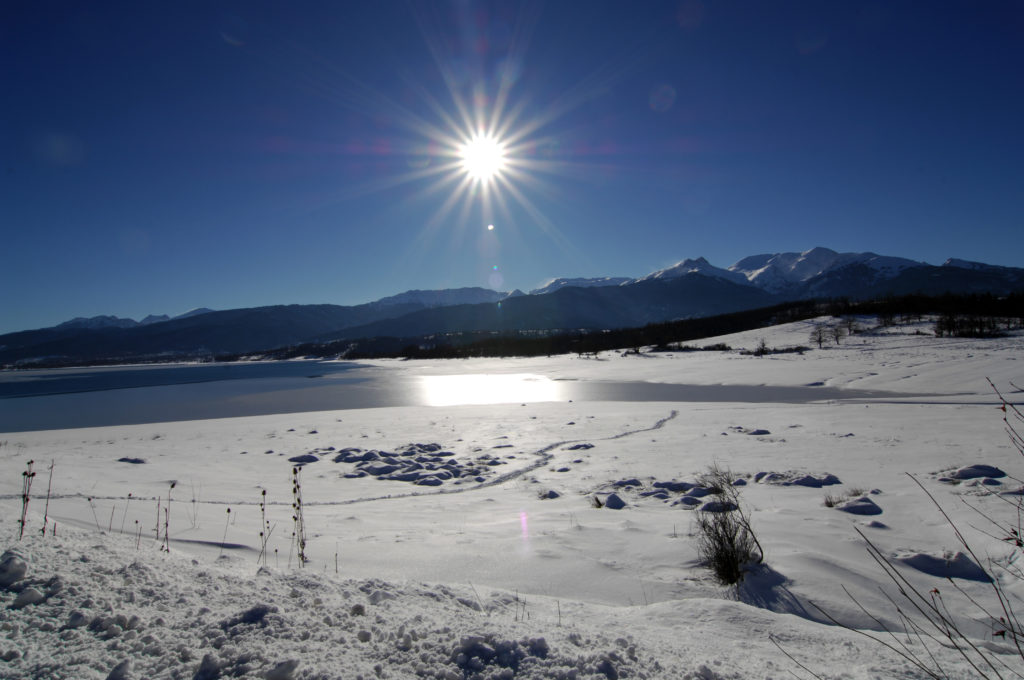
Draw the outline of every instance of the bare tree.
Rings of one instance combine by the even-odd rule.
[[[817,344],[820,350],[828,338],[828,327],[823,324],[816,324],[812,329],[810,335],[810,341]]]
[[[830,338],[834,340],[838,346],[840,344],[842,339],[846,336],[846,332],[842,325],[834,325],[828,328],[828,333]]]

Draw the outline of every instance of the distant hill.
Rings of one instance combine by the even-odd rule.
[[[1024,289],[1024,269],[950,259],[940,266],[872,253],[839,253],[823,247],[801,252],[749,256],[726,268],[716,267],[703,258],[688,259],[640,278],[554,279],[529,294],[470,288],[431,291],[413,290],[360,305],[281,305],[217,311],[199,308],[172,319],[151,315],[140,322],[109,316],[75,319],[50,328],[0,335],[0,365],[69,364],[111,360],[166,359],[252,353],[287,346],[370,337],[408,338],[448,333],[473,332],[606,330],[748,310],[788,301],[821,298],[873,299],[888,296],[987,293],[999,296]]]

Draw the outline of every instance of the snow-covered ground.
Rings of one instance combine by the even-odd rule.
[[[376,361],[377,370],[436,384],[440,406],[334,411],[103,428],[0,434],[0,551],[9,550],[0,577],[0,652],[1,678],[464,678],[810,678],[910,678],[927,676],[877,643],[826,622],[825,613],[859,629],[879,626],[843,592],[896,631],[900,620],[878,586],[893,590],[856,530],[864,532],[923,593],[937,587],[963,629],[994,656],[1022,672],[1020,660],[966,599],[991,600],[991,585],[972,579],[954,534],[908,472],[962,525],[977,554],[996,559],[1008,553],[1005,544],[972,528],[981,518],[962,501],[998,516],[1013,508],[991,493],[1015,490],[1023,461],[1009,444],[987,376],[1017,400],[1011,381],[1024,386],[1024,337],[983,340],[937,339],[922,324],[859,334],[822,350],[764,357],[713,352],[433,362]],[[717,584],[696,557],[693,518],[701,490],[685,490],[713,463],[732,470],[767,556],[736,593]],[[705,385],[830,386],[900,395],[794,403],[523,401],[562,381],[642,381]],[[810,321],[692,343],[726,342],[734,348],[808,344]],[[293,467],[299,465],[307,561],[301,569],[293,540]],[[979,463],[999,468],[1009,476],[941,482],[952,471]],[[29,460],[36,461],[25,535],[18,539],[23,473]],[[952,649],[931,649],[950,678],[976,676]],[[1024,597],[1024,582],[1008,577],[1003,589],[1014,604]],[[51,460],[53,467],[48,516],[57,533],[41,535]],[[626,503],[623,509],[594,506],[614,492]],[[825,507],[825,494],[856,512]],[[261,551],[260,526],[270,529],[266,552]],[[165,523],[170,529],[169,553],[161,550]]]

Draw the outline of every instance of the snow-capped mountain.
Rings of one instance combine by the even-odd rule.
[[[721,279],[743,285],[749,285],[747,277],[742,273],[720,268],[710,264],[703,256],[695,259],[686,259],[675,264],[670,267],[656,271],[634,281],[661,280],[666,280],[692,274],[697,274]]]
[[[827,248],[817,247],[807,251],[757,255],[743,258],[727,269],[741,275],[752,284],[772,293],[786,293],[815,278],[851,265],[862,264],[882,278],[891,278],[907,268],[924,266],[925,263],[898,257],[881,256],[871,252],[857,253],[839,253]]]
[[[525,331],[561,332],[567,329],[613,329],[762,308],[788,301],[837,298],[860,300],[896,295],[990,294],[1004,296],[1024,289],[1024,269],[950,259],[940,266],[872,253],[841,253],[821,247],[798,253],[788,252],[745,257],[727,269],[714,266],[704,258],[686,259],[637,279],[612,278],[556,278],[527,295],[517,290],[510,293],[480,288],[410,291],[359,305],[279,305],[216,311],[200,308],[171,319],[152,315],[138,322],[113,316],[77,318],[53,328],[24,331],[0,336],[0,364],[12,365],[42,361],[64,365],[116,358],[191,356],[255,352],[287,346],[369,338],[409,339],[443,333]]]
[[[566,287],[573,287],[584,288],[597,287],[616,286],[631,282],[634,280],[627,277],[601,277],[597,278],[555,278],[548,281],[541,287],[531,290],[529,295],[541,295],[551,293]]]

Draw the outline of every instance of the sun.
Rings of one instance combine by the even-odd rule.
[[[492,135],[486,134],[476,134],[458,148],[458,152],[463,169],[471,179],[485,184],[500,175],[507,165],[504,145]]]

